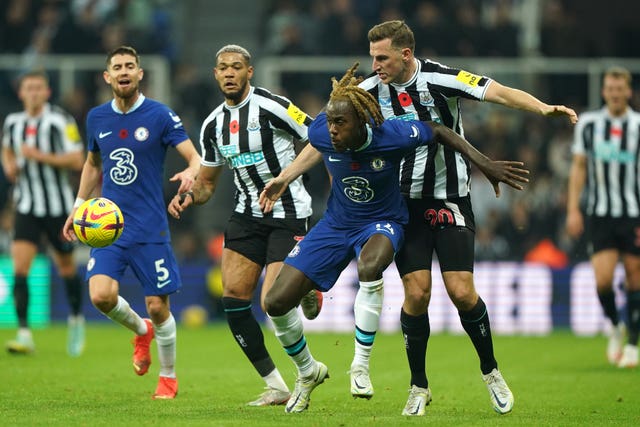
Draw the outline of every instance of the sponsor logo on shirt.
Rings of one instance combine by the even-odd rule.
[[[248,152],[239,154],[228,158],[229,162],[230,162],[232,167],[235,168],[245,167],[254,165],[259,164],[265,161],[264,154],[260,151],[256,152]]]

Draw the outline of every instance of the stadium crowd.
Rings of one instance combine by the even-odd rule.
[[[254,13],[263,13],[262,28],[255,30],[256,57],[271,55],[325,55],[366,56],[368,52],[367,29],[377,22],[392,19],[403,19],[414,29],[419,48],[417,57],[516,57],[536,55],[551,57],[635,57],[640,49],[633,41],[639,31],[630,18],[637,15],[621,8],[640,8],[618,0],[609,1],[607,16],[599,16],[595,1],[545,0],[539,10],[540,16],[533,43],[524,41],[530,33],[521,10],[531,4],[523,0],[385,0],[272,0]],[[173,104],[194,139],[198,124],[221,99],[210,73],[195,69],[176,41],[176,9],[167,0],[5,0],[0,3],[0,53],[21,55],[21,71],[0,71],[0,117],[19,106],[13,86],[17,74],[37,64],[39,56],[49,54],[101,54],[120,44],[133,43],[143,55],[163,54],[171,63]],[[518,193],[507,191],[497,200],[491,193],[492,189],[480,179],[474,179],[472,197],[478,227],[476,239],[476,260],[502,260],[545,259],[557,266],[586,259],[585,244],[568,239],[564,230],[567,176],[571,159],[570,150],[573,129],[564,120],[548,121],[530,114],[493,109],[465,102],[465,137],[494,158],[511,158],[524,161],[533,174],[526,192]],[[104,91],[98,73],[85,73],[72,93],[58,93],[52,77],[53,100],[72,113],[84,132],[85,115],[91,106],[103,101]],[[552,102],[569,105],[579,112],[586,109],[586,76],[561,76],[539,82],[542,89],[537,95]],[[176,227],[175,244],[178,258],[190,260],[206,257],[206,238],[199,231],[211,224],[198,225],[201,217],[187,215]],[[310,114],[317,114],[325,103],[326,87],[307,77],[283,79],[282,92]],[[328,190],[324,184],[308,189],[322,207]],[[4,178],[0,182],[0,203],[4,205],[8,197],[8,186]],[[216,224],[211,236],[218,234],[225,224]],[[591,23],[602,28],[599,32],[590,31]],[[0,243],[8,232],[0,228]],[[321,75],[316,81],[327,82],[326,75]],[[315,210],[314,217],[319,218],[323,211]],[[195,224],[199,226],[198,232],[190,232]],[[631,106],[640,106],[636,97]],[[3,208],[3,216],[12,215]]]

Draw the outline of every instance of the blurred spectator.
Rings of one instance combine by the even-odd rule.
[[[512,15],[511,0],[497,0],[494,4],[493,12],[490,18],[490,24],[487,33],[487,45],[486,54],[489,56],[514,57],[518,55],[519,49],[519,28],[512,20]]]
[[[410,24],[413,30],[418,50],[416,53],[416,57],[426,57],[447,56],[452,54],[453,50],[451,42],[453,36],[450,25],[441,8],[436,1],[425,1],[419,3]]]
[[[23,51],[31,41],[33,30],[35,28],[37,19],[37,5],[35,0],[7,0],[1,2],[2,23],[0,26],[0,51],[6,53],[18,53]]]

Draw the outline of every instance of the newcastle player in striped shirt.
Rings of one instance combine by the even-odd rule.
[[[247,357],[266,384],[266,390],[249,406],[266,406],[286,403],[290,395],[289,390],[267,351],[261,329],[252,311],[252,300],[263,270],[266,265],[261,295],[261,303],[272,284],[287,254],[306,233],[311,210],[311,199],[300,178],[294,182],[270,214],[263,214],[258,202],[259,196],[266,183],[295,159],[294,139],[306,142],[310,118],[287,99],[250,84],[253,73],[250,53],[239,45],[226,45],[217,52],[214,74],[225,99],[205,120],[201,129],[200,140],[203,156],[201,169],[193,190],[173,199],[167,210],[178,219],[181,212],[190,205],[205,203],[214,193],[225,164],[233,171],[236,188],[235,207],[225,231],[225,241],[222,259],[223,304],[230,330]],[[300,304],[305,315],[309,319],[317,317],[322,301],[321,293],[311,290]]]
[[[400,174],[400,186],[409,206],[410,216],[405,243],[395,260],[405,288],[405,298],[401,312],[401,323],[411,375],[411,391],[403,415],[424,415],[426,405],[432,400],[426,373],[426,349],[430,331],[427,311],[431,293],[431,268],[433,252],[437,254],[447,292],[459,312],[462,325],[469,336],[479,356],[482,376],[488,388],[493,408],[500,414],[509,412],[513,404],[513,397],[499,370],[494,354],[487,307],[475,290],[473,279],[474,247],[474,222],[469,193],[470,185],[470,163],[448,147],[437,145],[418,148],[404,159]],[[463,135],[460,106],[460,98],[491,102],[547,116],[567,116],[573,124],[578,121],[574,110],[561,105],[549,105],[523,91],[504,86],[491,79],[414,56],[415,42],[412,30],[402,21],[388,21],[372,27],[368,35],[373,74],[360,85],[378,99],[385,119],[415,119],[436,121]]]
[[[607,350],[609,362],[625,369],[638,366],[638,340],[640,325],[640,189],[638,169],[640,165],[640,114],[630,108],[629,101],[632,95],[631,74],[625,68],[614,67],[606,71],[603,78],[602,95],[606,105],[598,110],[583,113],[574,134],[573,158],[568,187],[567,214],[567,231],[573,237],[578,237],[587,229],[588,246],[595,275],[598,297],[605,315],[613,323]],[[613,288],[614,272],[619,259],[623,261],[626,277],[628,340],[624,346],[624,324],[618,315]],[[581,194],[586,187],[586,225],[580,208]]]
[[[84,347],[84,318],[81,311],[83,284],[78,275],[73,255],[73,244],[63,238],[60,231],[72,207],[74,193],[69,181],[68,170],[81,170],[84,159],[84,149],[75,120],[69,114],[58,107],[48,103],[51,93],[47,74],[42,71],[32,71],[23,75],[18,84],[18,95],[24,107],[23,111],[9,114],[4,121],[2,145],[2,165],[6,176],[14,185],[15,224],[11,252],[14,270],[14,281],[13,294],[19,328],[16,339],[7,343],[7,350],[12,353],[32,353],[36,347],[28,324],[29,289],[26,279],[44,233],[53,248],[52,257],[59,274],[64,280],[70,308],[67,350],[71,356],[80,356]]]

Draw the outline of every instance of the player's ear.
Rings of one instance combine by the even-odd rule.
[[[144,69],[140,68],[139,72],[140,78],[139,76],[139,80],[143,80],[144,74]]]
[[[253,75],[254,70],[253,66],[249,66],[248,69],[248,79],[251,79]]]
[[[103,73],[103,78],[106,83],[110,85],[111,83],[110,75],[109,75],[108,71],[105,70]]]

